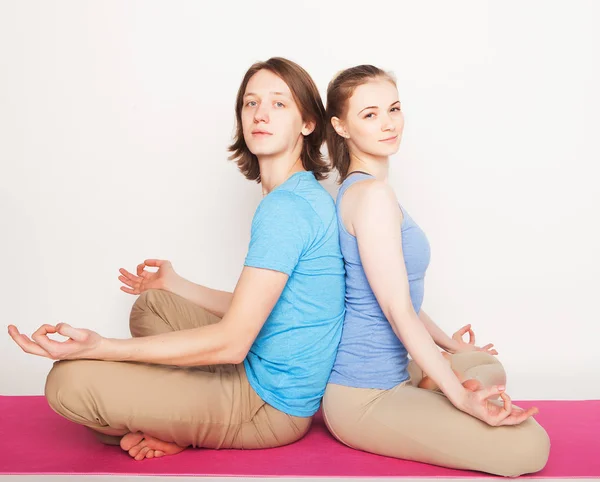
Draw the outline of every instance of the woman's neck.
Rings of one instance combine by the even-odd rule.
[[[261,183],[263,196],[265,196],[278,186],[285,182],[290,176],[298,172],[305,171],[300,157],[292,161],[290,158],[270,158],[266,159],[258,159],[261,178]]]
[[[387,182],[389,173],[389,158],[387,157],[376,158],[362,154],[356,154],[351,152],[350,155],[351,160],[348,173],[359,171],[367,173],[373,176],[378,180],[385,182]]]

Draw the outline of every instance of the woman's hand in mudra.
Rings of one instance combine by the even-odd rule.
[[[518,425],[539,412],[538,407],[532,407],[526,410],[513,405],[511,399],[504,391],[504,386],[495,386],[488,388],[483,388],[479,382],[475,380],[468,380],[462,383],[465,388],[464,397],[456,407],[491,426]],[[497,396],[501,396],[499,400],[491,400]]]
[[[457,347],[454,353],[458,353],[472,351],[482,351],[490,354],[491,355],[496,355],[498,354],[497,350],[493,348],[494,345],[490,343],[482,347],[476,346],[475,343],[475,334],[471,327],[471,324],[469,324],[464,326],[457,331],[453,334],[452,339],[456,341]],[[469,335],[469,341],[467,342],[464,341],[463,337],[467,332]]]

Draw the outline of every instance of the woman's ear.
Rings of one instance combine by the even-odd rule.
[[[350,137],[345,127],[340,119],[336,117],[332,117],[331,119],[331,123],[333,127],[337,134],[344,138],[349,139]]]
[[[305,122],[301,131],[302,135],[306,137],[307,136],[311,134],[314,130],[316,126],[316,124],[313,120],[309,122]]]

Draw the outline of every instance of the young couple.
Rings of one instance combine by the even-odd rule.
[[[245,178],[261,183],[264,197],[253,217],[249,249],[233,294],[195,284],[179,276],[167,260],[149,259],[138,265],[136,274],[120,269],[121,290],[137,296],[130,317],[131,339],[112,339],[64,323],[42,326],[29,338],[10,325],[9,334],[25,352],[57,360],[47,378],[45,393],[51,407],[63,417],[92,429],[103,442],[118,444],[136,460],[173,455],[188,447],[249,449],[275,447],[295,442],[306,434],[322,400],[324,420],[335,438],[352,448],[392,457],[507,476],[538,472],[547,462],[550,444],[546,432],[532,417],[537,409],[523,410],[512,405],[505,391],[505,372],[491,344],[480,348],[462,338],[464,334],[474,335],[469,324],[449,338],[421,308],[430,253],[426,235],[400,205],[388,182],[389,157],[399,149],[404,121],[395,81],[388,73],[367,64],[341,71],[328,85],[326,110],[313,80],[300,66],[281,57],[252,65],[240,84],[235,107],[237,128],[231,152]],[[319,183],[333,167],[342,181],[336,205]],[[324,161],[320,149],[326,140],[330,162]],[[54,341],[47,335],[57,333],[69,338],[65,342]]]

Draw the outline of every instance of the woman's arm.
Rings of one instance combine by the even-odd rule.
[[[455,339],[451,338],[440,328],[433,321],[423,310],[420,310],[418,316],[433,339],[437,346],[450,353],[456,353],[459,349],[459,343]]]
[[[44,325],[32,335],[32,340],[18,332],[15,326],[9,326],[9,333],[15,342],[26,352],[58,360],[69,359],[93,359],[119,361],[129,361],[182,366],[194,366],[242,362],[276,303],[288,280],[288,275],[279,272],[260,268],[245,267],[234,291],[231,306],[221,321],[215,324],[198,328],[145,337],[126,339],[106,339],[89,330],[74,328],[65,324],[53,325]],[[63,342],[54,341],[46,335],[56,332],[71,339]]]
[[[359,202],[354,203],[354,212],[349,216],[357,238],[360,256],[369,283],[384,313],[396,334],[403,343],[414,360],[428,375],[457,408],[493,426],[518,424],[537,413],[537,408],[533,407],[526,411],[512,406],[510,398],[504,391],[505,387],[498,386],[467,390],[460,382],[442,356],[424,325],[415,312],[410,299],[409,284],[402,252],[401,233],[401,213],[395,196],[390,187],[377,181],[366,181],[356,186],[360,189],[353,194],[360,196]],[[503,405],[499,406],[488,400],[498,396],[502,397]]]
[[[491,343],[481,347],[475,345],[475,335],[470,324],[464,326],[454,333],[451,338],[442,331],[422,309],[419,314],[419,318],[423,323],[437,345],[444,350],[453,354],[472,351],[482,351],[492,355],[498,355],[498,353]],[[464,342],[463,337],[467,332],[469,335],[469,342]]]
[[[410,297],[408,278],[402,251],[401,228],[402,215],[396,198],[391,188],[383,183],[376,181],[366,181],[357,185],[353,193],[346,193],[358,197],[351,205],[354,211],[346,217],[351,223],[358,242],[359,252],[366,276],[381,308],[396,334],[417,364],[427,373],[454,404],[460,404],[464,395],[465,390],[441,355],[428,331],[413,309]]]

